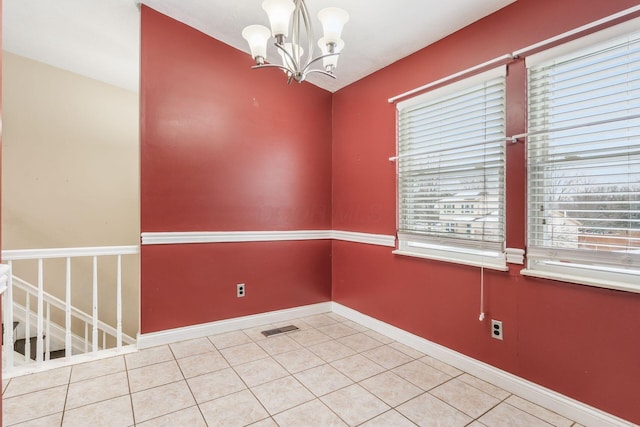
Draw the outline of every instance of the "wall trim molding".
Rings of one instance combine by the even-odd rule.
[[[364,314],[333,301],[332,306],[333,312],[391,338],[410,347],[449,364],[481,379],[487,381],[523,398],[537,404],[584,425],[592,425],[618,427],[629,427],[633,424],[615,416],[544,387],[485,363],[462,354]]]
[[[250,242],[283,241],[312,240],[337,240],[368,244],[391,247],[395,247],[395,235],[389,235],[334,230],[294,230],[290,231],[234,231],[214,232],[210,231],[190,232],[141,232],[141,245],[180,244],[209,243]]]
[[[138,334],[137,341],[138,350],[156,346],[163,345],[185,340],[206,337],[211,335],[234,331],[251,328],[259,326],[288,321],[299,318],[323,313],[330,312],[332,307],[331,301],[315,304],[280,310],[222,320],[213,322],[178,328],[143,334]]]

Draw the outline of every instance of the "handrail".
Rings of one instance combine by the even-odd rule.
[[[38,259],[58,258],[75,257],[113,255],[126,255],[139,253],[139,247],[134,245],[127,246],[115,246],[93,247],[63,248],[33,249],[2,250],[2,257],[3,261]]]
[[[14,286],[23,290],[33,296],[37,296],[37,287],[14,275],[13,278],[13,282]],[[46,292],[43,292],[43,301],[61,310],[65,310],[66,306],[65,302],[54,296]],[[88,323],[92,323],[93,319],[92,316],[82,311],[74,306],[71,306],[72,315],[81,320]],[[98,321],[98,329],[99,329],[114,337],[117,337],[117,329],[107,324],[102,321]],[[122,337],[126,344],[133,344],[137,341],[123,332]]]

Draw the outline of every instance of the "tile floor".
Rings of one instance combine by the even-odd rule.
[[[142,427],[163,426],[253,426],[258,427],[281,426],[311,427],[350,426],[382,427],[405,426],[501,426],[579,426],[574,422],[450,366],[332,313],[327,313],[285,322],[298,326],[301,330],[266,339],[259,331],[285,325],[271,325],[160,346],[125,355],[95,361],[3,381],[3,426],[138,426]]]

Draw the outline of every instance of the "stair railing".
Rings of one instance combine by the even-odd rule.
[[[89,351],[88,346],[91,342],[91,351],[95,353],[107,347],[107,336],[114,337],[116,350],[121,350],[124,345],[135,344],[135,339],[123,333],[122,320],[122,257],[126,255],[136,255],[140,252],[137,246],[113,246],[107,247],[66,248],[46,249],[12,250],[2,251],[2,258],[6,262],[7,288],[3,297],[4,333],[3,340],[4,364],[3,368],[10,370],[14,365],[13,352],[15,339],[13,330],[14,310],[24,312],[25,332],[25,361],[30,363],[31,346],[30,337],[32,315],[36,319],[36,363],[40,364],[50,358],[50,348],[51,328],[63,330],[65,349],[65,357],[67,361],[71,358],[74,349],[78,352],[78,335],[72,333],[72,318],[84,322],[84,345],[84,353]],[[99,281],[98,257],[116,257],[116,327],[110,326],[98,318],[98,285]],[[83,257],[92,257],[92,310],[91,315],[71,305],[71,260]],[[62,258],[66,260],[65,277],[65,301],[60,299],[44,290],[44,259]],[[20,260],[37,260],[37,287],[13,275],[14,270],[13,263]],[[50,317],[51,306],[65,312],[65,327],[52,323]],[[25,306],[20,306],[14,299],[14,289],[21,289],[25,294]],[[30,300],[35,297],[37,308],[32,310]],[[102,347],[97,338],[102,331]],[[91,328],[91,337],[89,340],[89,328]]]

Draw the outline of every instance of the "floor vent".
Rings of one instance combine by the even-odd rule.
[[[268,337],[288,332],[291,332],[300,329],[293,325],[283,326],[285,327],[276,328],[260,332],[266,337]]]

